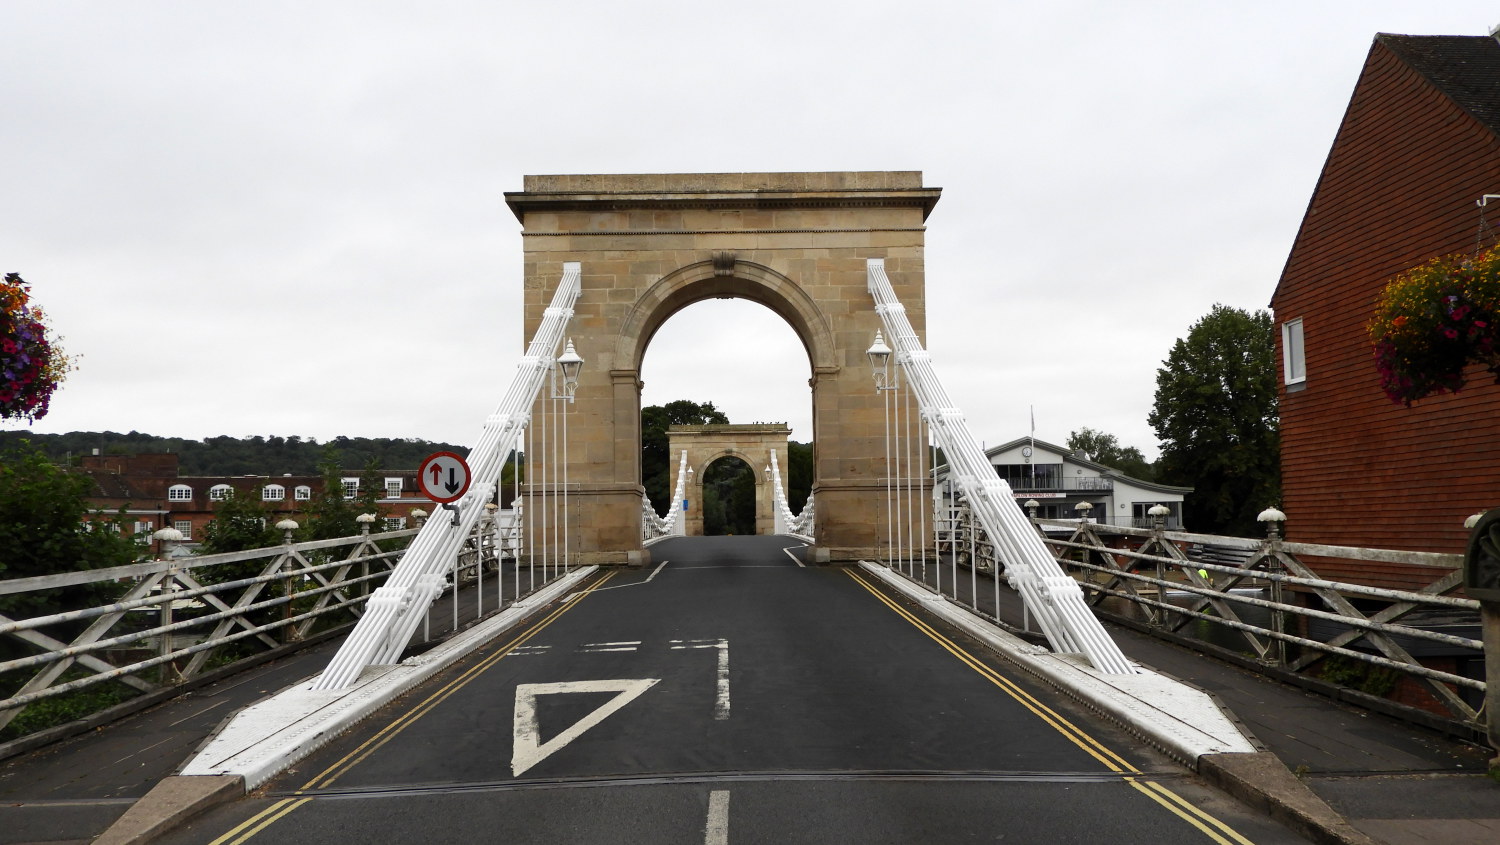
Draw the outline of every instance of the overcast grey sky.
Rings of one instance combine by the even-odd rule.
[[[1039,438],[1060,442],[1083,425],[1108,432],[1154,457],[1158,446],[1148,422],[1157,369],[1175,340],[1216,303],[1265,308],[1375,32],[1485,35],[1500,17],[1493,2],[945,2],[569,3],[429,2],[0,2],[0,272],[21,272],[80,364],[34,431],[129,430],[184,437],[264,435],[412,437],[471,444],[504,390],[520,353],[520,228],[501,197],[531,173],[919,170],[944,195],[927,224],[928,348],[976,436],[992,444],[1026,434],[1033,405]],[[811,439],[807,360],[790,328],[753,303],[714,300],[683,311],[667,324],[645,358],[646,405],[682,398],[714,402],[736,422],[789,420],[796,439]],[[756,362],[737,352],[749,343],[766,351]]]

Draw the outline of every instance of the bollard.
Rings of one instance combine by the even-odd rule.
[[[1469,518],[1464,525],[1473,528],[1465,551],[1464,570],[1464,585],[1469,597],[1478,600],[1481,606],[1481,622],[1486,674],[1486,699],[1483,708],[1486,715],[1487,736],[1495,755],[1490,762],[1491,773],[1500,777],[1500,667],[1500,509],[1495,509]]]

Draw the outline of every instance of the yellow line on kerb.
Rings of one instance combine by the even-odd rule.
[[[1117,754],[965,650],[881,592],[860,573],[852,569],[845,569],[847,574],[884,604],[936,642],[944,649],[1007,693],[1019,703],[1112,771],[1124,774],[1144,774]],[[1187,822],[1221,845],[1254,845],[1250,841],[1224,823],[1158,783],[1125,776],[1124,781]]]
[[[313,778],[296,791],[327,788],[339,777],[346,773],[442,702],[548,626],[562,614],[616,575],[611,571],[587,589],[578,593],[503,647],[444,686]],[[239,845],[313,798],[284,798],[214,840],[210,845]]]

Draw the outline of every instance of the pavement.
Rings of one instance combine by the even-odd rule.
[[[1492,844],[1500,840],[1500,784],[1485,773],[1493,751],[1265,678],[1247,670],[1126,628],[1109,627],[1129,659],[1215,695],[1260,753],[1207,754],[1198,762],[1199,773],[1250,805],[1302,821],[1298,828],[1313,842]],[[172,818],[152,818],[232,797],[240,787],[219,779],[174,777],[228,715],[321,669],[330,656],[332,643],[300,652],[202,688],[105,727],[0,762],[0,803],[7,823],[0,827],[0,845],[31,843],[87,843],[114,827],[106,841],[145,841]],[[148,794],[185,793],[166,803],[142,801]],[[126,837],[131,824],[147,833]]]

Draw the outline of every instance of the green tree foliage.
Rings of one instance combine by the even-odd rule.
[[[283,535],[275,529],[276,516],[263,502],[258,489],[238,490],[216,505],[213,518],[204,529],[200,550],[203,555],[263,548],[280,544]]]
[[[1186,338],[1177,340],[1158,373],[1154,407],[1149,417],[1161,443],[1158,479],[1166,483],[1194,486],[1187,511],[1196,531],[1246,536],[1258,533],[1255,517],[1262,509],[1280,500],[1278,392],[1273,324],[1268,311],[1250,312],[1216,304],[1209,314],[1192,325]]]
[[[806,499],[810,496],[813,482],[814,456],[813,444],[788,441],[787,466],[782,467],[788,505],[793,514],[799,514],[805,506]]]
[[[716,461],[704,472],[703,488],[704,535],[755,535],[755,472],[747,463],[737,458],[727,457]]]
[[[1086,427],[1070,433],[1066,444],[1070,450],[1084,452],[1088,459],[1120,471],[1126,475],[1141,480],[1151,481],[1154,477],[1153,467],[1137,447],[1123,447],[1114,435]]]
[[[278,476],[287,473],[303,475],[315,473],[325,446],[333,446],[344,466],[364,466],[374,459],[383,467],[414,469],[434,451],[450,451],[466,456],[467,448],[450,444],[411,439],[337,437],[325,444],[295,436],[208,437],[201,441],[179,438],[165,438],[133,431],[126,434],[111,432],[72,432],[64,434],[33,434],[25,432],[0,432],[0,447],[20,439],[30,439],[55,462],[90,454],[96,448],[103,454],[177,453],[181,475],[187,476],[242,475]]]
[[[0,451],[0,578],[13,579],[124,565],[134,562],[143,549],[121,530],[122,516],[108,517],[101,512],[90,511],[87,501],[93,482],[86,476],[72,474],[50,462],[40,450],[23,439]],[[82,586],[0,598],[0,612],[30,616],[83,606],[107,599],[115,584]]]
[[[664,516],[671,505],[674,477],[677,462],[668,454],[669,448],[668,428],[673,425],[729,424],[729,419],[710,402],[698,403],[687,400],[677,400],[662,406],[649,406],[641,411],[641,460],[642,482],[649,499],[660,515]]]
[[[305,510],[309,520],[302,527],[302,535],[309,540],[329,539],[353,536],[361,532],[357,517],[366,513],[379,513],[377,503],[382,491],[378,463],[373,460],[366,464],[361,476],[357,495],[346,498],[339,455],[336,444],[325,444],[323,456],[318,465],[318,472],[323,480],[323,490],[313,495]]]

